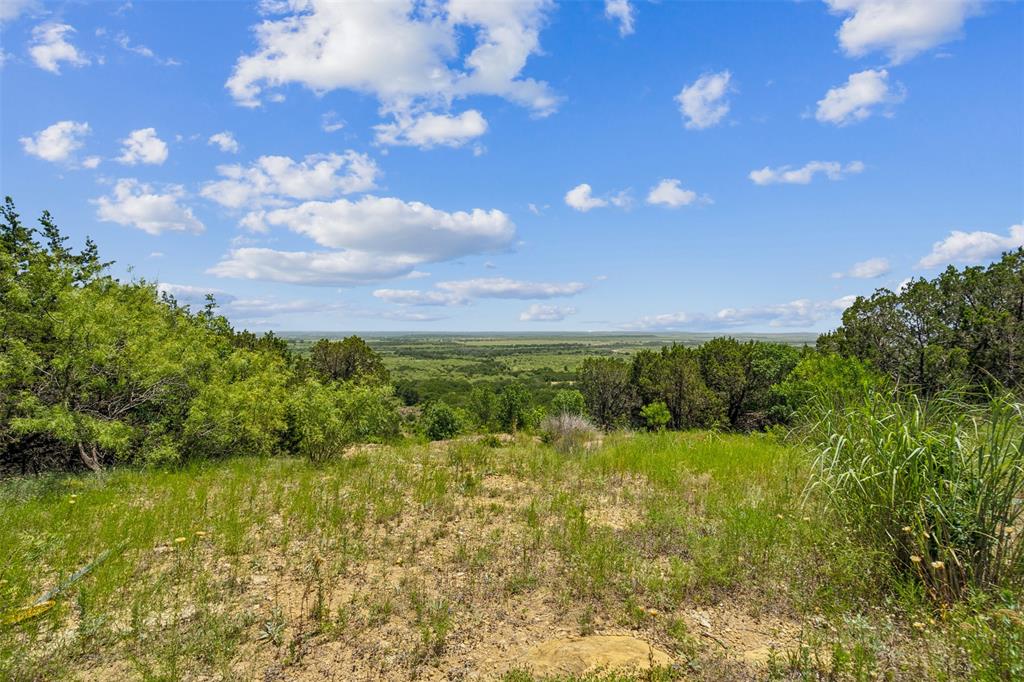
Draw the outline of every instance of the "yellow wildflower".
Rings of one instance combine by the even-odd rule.
[[[914,628],[920,630],[924,630],[926,625],[922,622],[915,622],[912,624]]]
[[[184,537],[176,537],[174,541],[176,544],[180,544],[186,542],[186,538]]]
[[[931,563],[931,567],[936,570],[940,570],[944,569],[944,562],[940,561],[934,561]]]
[[[921,562],[921,557],[916,555],[912,555],[911,554],[910,559],[913,563],[917,564]]]

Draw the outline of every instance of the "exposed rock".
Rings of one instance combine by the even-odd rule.
[[[653,666],[664,666],[671,663],[671,657],[666,653],[637,638],[619,635],[597,635],[579,638],[567,638],[550,640],[529,649],[517,664],[538,676],[565,675],[577,675],[601,669],[613,670],[620,669],[645,670]]]

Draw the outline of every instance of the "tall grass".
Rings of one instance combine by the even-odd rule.
[[[1024,406],[1008,397],[995,398],[982,405],[967,403],[954,394],[944,394],[928,400],[881,391],[867,391],[860,402],[840,407],[823,399],[808,412],[814,416],[804,431],[817,452],[810,492],[821,491],[843,521],[891,555],[899,568],[919,577],[933,598],[947,602],[962,598],[970,588],[988,588],[1019,582],[1024,574],[1024,543],[1019,542],[1019,525],[1024,509],[1024,431]]]

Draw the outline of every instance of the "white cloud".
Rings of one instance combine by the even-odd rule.
[[[468,302],[464,299],[460,300],[448,292],[442,291],[427,291],[403,289],[378,289],[373,292],[374,296],[388,302],[403,305],[432,306],[445,306],[462,304]]]
[[[452,294],[458,299],[483,298],[540,299],[575,295],[586,289],[586,285],[579,282],[555,283],[522,281],[503,278],[479,278],[470,280],[438,282],[436,287]]]
[[[991,232],[983,231],[966,232],[962,231],[953,231],[944,240],[934,243],[931,252],[919,260],[919,267],[929,268],[951,264],[971,265],[983,263],[995,260],[1004,252],[1024,247],[1024,225],[1018,224],[1010,227],[1005,237]]]
[[[730,89],[731,72],[726,70],[721,72],[703,75],[692,84],[684,87],[675,99],[679,104],[681,112],[687,120],[685,125],[686,129],[705,129],[719,124],[729,112],[729,102],[724,100]]]
[[[877,50],[886,53],[895,65],[903,62],[922,52],[959,36],[966,18],[980,9],[981,3],[977,0],[824,0],[836,14],[849,15],[843,22],[837,34],[844,52],[851,57],[860,57]]]
[[[696,192],[682,188],[678,179],[663,179],[648,192],[647,203],[653,205],[660,205],[672,208],[676,208],[689,205],[698,200],[708,202],[707,198],[699,198]]]
[[[239,150],[239,145],[231,131],[222,131],[209,137],[207,144],[218,146],[222,152],[231,153],[237,153]]]
[[[98,156],[90,156],[85,158],[82,162],[82,166],[88,169],[94,169],[98,167],[102,162],[102,158]]]
[[[427,149],[437,146],[459,147],[485,133],[488,127],[487,122],[478,110],[468,110],[457,116],[442,114],[426,113],[416,116],[405,114],[397,114],[394,122],[374,126],[376,133],[376,141],[381,144],[411,146]]]
[[[23,14],[38,8],[38,4],[37,0],[4,0],[0,5],[0,23],[12,21],[16,19]]]
[[[97,205],[97,219],[106,222],[112,222],[136,228],[153,235],[157,235],[169,231],[189,231],[199,234],[206,228],[194,215],[191,209],[180,204],[179,200],[185,196],[184,188],[177,185],[168,186],[163,193],[157,192],[151,185],[142,183],[135,179],[121,179],[116,183],[111,196],[100,197],[92,202]]]
[[[605,0],[605,13],[606,17],[618,23],[620,36],[625,36],[634,33],[634,9],[629,0]]]
[[[217,288],[171,283],[158,283],[157,288],[158,293],[169,295],[181,304],[204,306],[208,295],[214,295],[220,304],[233,301],[235,297]]]
[[[783,166],[775,168],[767,167],[750,172],[748,177],[757,185],[783,184],[809,184],[817,173],[823,174],[830,180],[839,180],[849,174],[861,173],[865,167],[861,161],[854,161],[843,166],[840,162],[811,161],[800,168],[794,168],[790,166]]]
[[[809,299],[799,299],[786,303],[744,308],[724,308],[712,314],[678,312],[644,317],[621,326],[627,330],[722,329],[753,326],[796,328],[811,327],[822,320],[836,317],[856,300],[856,296],[846,296],[830,301],[813,301]]]
[[[891,265],[888,259],[881,257],[876,257],[855,263],[848,271],[833,273],[833,278],[838,279],[845,277],[864,279],[871,279],[880,277],[887,274],[891,271]]]
[[[366,196],[357,201],[341,199],[331,202],[307,202],[296,207],[268,211],[264,219],[268,225],[283,226],[312,239],[319,245],[330,248],[340,248],[413,257],[423,262],[446,260],[470,254],[497,250],[506,247],[514,237],[515,227],[508,215],[497,209],[445,212],[420,202],[408,202],[395,198]]]
[[[65,38],[76,31],[69,24],[55,23],[46,23],[35,27],[32,31],[32,36],[29,53],[35,63],[38,67],[55,74],[60,74],[60,62],[65,62],[72,66],[79,67],[90,64],[90,60],[79,52],[76,47]]]
[[[225,179],[206,183],[201,190],[201,195],[229,208],[253,208],[263,206],[280,206],[291,200],[325,199],[344,194],[367,191],[374,188],[379,172],[377,165],[369,156],[349,150],[342,154],[313,154],[298,162],[287,156],[262,156],[247,167],[237,164],[217,166],[218,173]]]
[[[547,83],[521,76],[529,57],[540,52],[539,35],[552,3],[548,0],[531,0],[513,3],[454,0],[434,2],[335,2],[331,0],[297,0],[263,5],[266,13],[285,13],[284,17],[265,20],[254,28],[258,46],[252,54],[240,56],[226,86],[236,102],[244,106],[258,106],[266,90],[296,82],[319,94],[342,88],[375,95],[384,115],[399,114],[418,117],[428,111],[446,113],[454,100],[475,95],[494,95],[530,108],[537,115],[548,115],[560,102]]]
[[[144,45],[136,44],[132,44],[128,36],[122,33],[118,36],[117,41],[118,45],[125,50],[139,55],[152,60],[164,66],[179,66],[180,62],[172,58],[165,59],[160,57],[151,49]]]
[[[379,289],[373,292],[374,296],[392,303],[404,305],[431,306],[443,306],[464,305],[475,299],[544,299],[577,295],[586,289],[586,285],[579,282],[567,282],[561,283],[524,281],[498,277],[438,282],[433,290],[387,289]]]
[[[594,208],[603,207],[608,205],[608,201],[603,199],[592,196],[592,186],[586,183],[581,183],[567,192],[564,198],[566,204],[577,211],[586,212]]]
[[[163,164],[168,156],[168,148],[166,143],[158,137],[154,128],[146,128],[132,131],[122,142],[122,154],[117,160],[121,163],[128,165],[144,164],[159,165]]]
[[[874,113],[874,108],[878,105],[898,103],[904,96],[904,90],[900,84],[891,89],[888,82],[888,71],[884,69],[878,70],[869,69],[850,75],[845,84],[829,90],[823,99],[817,102],[816,120],[842,126],[866,119]]]
[[[235,249],[210,272],[221,276],[326,285],[345,285],[409,275],[418,265],[507,248],[515,236],[515,226],[508,215],[498,210],[473,209],[469,211],[446,212],[419,202],[406,202],[400,199],[366,196],[357,201],[341,199],[331,202],[310,201],[294,207],[261,212],[258,221],[261,227],[283,227],[308,237],[322,247],[339,251],[289,252],[255,248]]]
[[[326,132],[331,133],[336,132],[342,129],[346,126],[346,121],[339,119],[336,111],[328,111],[321,116],[321,128]]]
[[[577,311],[574,307],[557,306],[538,304],[533,304],[519,315],[520,321],[542,321],[546,322],[555,321],[561,321],[570,315],[574,315]]]
[[[58,122],[36,133],[34,137],[21,137],[19,141],[26,153],[51,162],[67,162],[72,159],[74,152],[82,147],[84,143],[83,138],[91,131],[88,123],[67,120]]]

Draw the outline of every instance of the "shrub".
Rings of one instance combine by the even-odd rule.
[[[456,411],[444,402],[435,402],[427,406],[422,415],[423,430],[428,439],[433,441],[450,439],[457,435],[462,429],[461,421]]]
[[[953,396],[941,395],[925,402],[916,396],[895,397],[888,391],[869,391],[858,404],[840,410],[826,401],[806,431],[817,447],[813,485],[824,492],[837,514],[866,539],[890,553],[898,567],[921,580],[935,600],[951,601],[965,595],[970,587],[989,588],[1024,578],[1024,545],[1014,532],[1024,510],[1020,500],[1024,496],[1023,405],[1000,397],[983,407],[974,407]]]
[[[656,431],[660,431],[664,430],[670,421],[672,416],[664,402],[658,401],[649,404],[643,407],[640,412],[649,430]]]
[[[399,421],[398,402],[393,395],[393,389],[386,385],[358,385],[350,383],[334,383],[324,384],[316,380],[308,380],[294,393],[292,407],[293,428],[299,453],[314,461],[323,461],[339,454],[350,444],[357,442],[383,441],[399,436]]]
[[[562,413],[545,418],[541,424],[541,436],[543,441],[552,445],[561,452],[570,453],[576,452],[584,448],[588,442],[595,440],[599,435],[599,431],[582,415],[566,413]]]
[[[562,389],[557,392],[552,400],[551,407],[551,413],[554,415],[569,414],[574,415],[583,415],[586,411],[586,405],[584,396],[579,390],[573,389]]]
[[[520,428],[530,425],[531,410],[529,392],[521,385],[517,383],[512,383],[503,388],[497,399],[497,420],[500,427],[507,432],[514,433]]]

